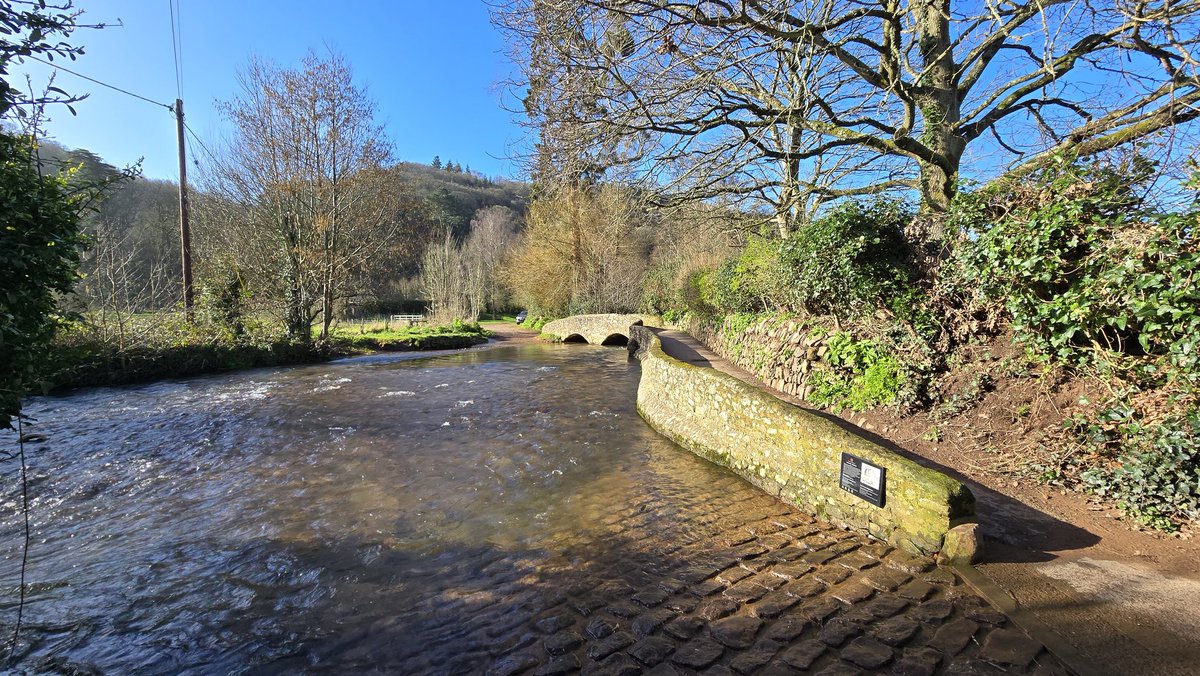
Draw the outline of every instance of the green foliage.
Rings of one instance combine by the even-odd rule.
[[[689,315],[688,310],[678,309],[669,309],[661,312],[661,317],[669,324],[679,326],[687,322]]]
[[[729,313],[756,312],[772,309],[785,294],[783,289],[784,281],[780,276],[779,242],[759,237],[751,237],[739,255],[728,259],[710,275],[705,301],[720,311]]]
[[[703,316],[711,316],[717,312],[707,299],[711,296],[711,284],[710,280],[714,270],[710,268],[697,268],[689,273],[685,278],[680,294],[680,301],[686,310],[696,315]]]
[[[899,314],[909,312],[910,300],[893,302],[907,295],[915,277],[903,229],[912,216],[900,203],[880,200],[869,204],[846,202],[824,217],[798,230],[780,245],[778,255],[782,270],[782,281],[789,293],[789,303],[793,308],[810,313],[852,317],[865,315],[880,307],[890,307]]]
[[[490,333],[477,323],[456,320],[449,326],[417,326],[396,330],[379,329],[363,333],[357,333],[349,328],[333,331],[333,342],[335,347],[388,351],[407,350],[456,349],[486,342]]]
[[[1166,215],[1152,210],[1139,199],[1142,189],[1154,176],[1154,166],[1146,160],[1136,159],[1123,166],[1059,164],[1044,172],[1031,185],[1001,185],[964,196],[955,205],[955,219],[973,243],[960,247],[956,270],[964,285],[1003,305],[1011,315],[1014,330],[1030,349],[1048,360],[1075,365],[1134,358],[1132,374],[1150,382],[1163,379],[1167,368],[1195,384],[1200,333],[1200,294],[1195,281],[1200,270],[1200,251],[1194,230],[1200,210]],[[1161,362],[1161,366],[1146,368],[1150,362]]]
[[[529,315],[522,326],[529,329],[540,332],[541,328],[546,324],[554,320],[554,317],[542,315]]]
[[[329,358],[333,354],[324,346],[289,340],[280,329],[249,317],[244,318],[244,332],[235,337],[220,323],[212,321],[202,311],[194,323],[187,322],[182,312],[176,313],[148,313],[128,318],[129,344],[119,347],[106,337],[111,331],[99,325],[98,318],[84,316],[63,324],[53,346],[52,355],[45,363],[39,379],[47,390],[88,386],[126,384],[165,378],[174,378],[248,368],[314,362]]]
[[[247,295],[245,287],[239,275],[229,270],[224,280],[213,288],[202,286],[200,307],[209,315],[209,321],[227,331],[231,339],[235,340],[246,333],[245,318]]]
[[[71,291],[84,242],[79,229],[80,212],[89,195],[68,189],[69,172],[43,178],[31,163],[27,140],[0,133],[0,428],[12,427],[12,418],[20,411],[20,399],[35,382],[45,365],[49,346],[59,322],[56,297]]]
[[[83,48],[72,46],[59,38],[65,39],[75,30],[80,12],[74,9],[70,0],[57,3],[41,2],[3,2],[0,6],[0,49],[0,115],[6,114],[14,108],[18,117],[25,117],[29,114],[19,102],[28,103],[27,94],[9,85],[9,66],[13,59],[33,55],[52,60],[57,56],[75,60],[76,56],[83,53]],[[47,93],[60,95],[58,99],[39,99],[33,103],[41,104],[54,100],[64,102],[75,101],[59,89],[51,88]]]
[[[1077,439],[1085,448],[1104,455],[1116,454],[1116,464],[1105,463],[1082,472],[1080,477],[1089,491],[1116,499],[1122,510],[1140,523],[1164,531],[1176,531],[1180,522],[1200,519],[1200,408],[1193,407],[1152,424],[1143,423],[1130,405],[1117,405],[1104,410],[1095,421],[1079,416],[1067,420]]]
[[[881,343],[871,340],[856,340],[846,332],[836,332],[828,338],[829,351],[826,357],[827,367],[818,368],[811,374],[809,384],[814,388],[808,399],[815,404],[837,410],[847,409],[861,411],[879,405],[888,405],[900,403],[909,379],[907,371],[901,360]]]
[[[152,313],[133,317],[130,332],[139,338],[122,350],[103,338],[103,332],[85,317],[65,325],[55,342],[52,357],[46,361],[41,379],[49,389],[124,384],[164,378],[173,378],[257,367],[309,363],[364,350],[422,350],[463,348],[486,342],[491,333],[476,323],[456,322],[446,326],[417,326],[399,330],[380,328],[362,330],[357,326],[340,326],[333,332],[329,343],[296,341],[285,336],[280,327],[242,316],[243,331],[235,336],[220,319],[201,313],[194,324],[187,322],[182,313]]]
[[[668,261],[655,264],[649,267],[642,282],[642,298],[641,309],[648,313],[663,316],[667,313],[680,311],[678,293],[675,284],[679,274],[679,261]]]
[[[725,316],[721,329],[724,336],[729,340],[735,339],[742,335],[749,327],[759,320],[758,316],[754,314],[744,313],[736,313]]]

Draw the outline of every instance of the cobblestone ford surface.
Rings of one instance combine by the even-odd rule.
[[[417,642],[427,647],[404,665],[413,672],[516,674],[602,673],[607,674],[737,673],[914,674],[1069,673],[1037,643],[973,593],[948,568],[819,522],[731,476],[712,486],[714,497],[701,509],[680,513],[669,497],[610,513],[600,524],[620,546],[604,541],[573,545],[551,560],[520,562],[498,554],[482,565],[472,591],[424,601],[415,611],[425,617]]]
[[[581,346],[532,345],[411,360],[392,357],[113,391],[103,389],[39,403],[32,410],[53,442],[38,449],[37,475],[39,531],[26,627],[23,670],[80,673],[351,673],[424,674],[695,673],[1062,673],[1057,662],[944,568],[812,518],[658,435],[638,418],[634,402],[640,367],[623,350]],[[14,511],[5,531],[20,532]]]

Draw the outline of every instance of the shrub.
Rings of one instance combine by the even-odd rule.
[[[679,266],[676,261],[657,263],[649,268],[642,284],[642,308],[646,313],[662,315],[667,312],[678,309],[678,291],[674,285],[679,273]]]
[[[779,273],[779,242],[760,237],[751,237],[740,254],[726,260],[711,275],[707,302],[722,312],[731,313],[751,313],[772,309],[783,296],[784,281]]]
[[[809,383],[814,389],[807,398],[812,403],[837,410],[846,409],[862,411],[875,406],[901,403],[909,380],[907,370],[899,358],[880,343],[872,340],[855,341],[848,333],[836,332],[828,340],[829,352],[826,358],[829,367],[813,371]]]
[[[778,255],[791,306],[813,314],[829,314],[845,318],[865,315],[880,307],[889,307],[898,312],[905,311],[910,301],[899,303],[893,300],[907,294],[915,277],[903,229],[912,216],[900,203],[880,200],[866,205],[855,202],[848,202],[838,206],[833,212],[798,230],[781,244]]]
[[[675,309],[670,309],[661,313],[662,320],[671,325],[680,325],[686,322],[689,313],[685,310]]]
[[[711,296],[710,285],[710,276],[713,272],[711,268],[698,268],[685,275],[680,295],[680,299],[683,305],[688,311],[697,315],[706,316],[715,314],[716,310],[707,300]]]
[[[1200,518],[1200,409],[1195,407],[1152,424],[1144,424],[1129,405],[1118,405],[1105,410],[1095,422],[1079,417],[1067,420],[1085,448],[1107,455],[1117,454],[1115,460],[1082,472],[1080,477],[1087,489],[1094,493],[1116,499],[1120,508],[1138,522],[1160,530],[1175,531],[1180,522]]]
[[[94,189],[73,189],[68,182],[74,172],[42,177],[41,171],[30,160],[28,140],[0,131],[0,429],[12,428],[12,419],[21,411],[21,399],[38,380],[39,372],[53,356],[50,345],[61,322],[57,316],[59,298],[71,291],[85,241],[80,231],[80,212],[93,197]],[[6,93],[2,107],[7,105],[7,85],[0,79]],[[34,43],[40,42],[40,28],[32,32],[39,37]]]
[[[1164,359],[1175,374],[1195,383],[1200,330],[1200,294],[1194,281],[1200,273],[1200,251],[1194,230],[1200,210],[1174,214],[1157,213],[1146,206],[1137,195],[1155,174],[1152,162],[1137,158],[1120,166],[1059,163],[1026,185],[1003,184],[964,196],[955,204],[955,219],[967,236],[957,255],[956,270],[965,289],[973,288],[1007,308],[1016,333],[1034,353],[1058,362],[1077,365],[1130,356],[1143,362]],[[1159,381],[1166,372],[1160,368],[1130,372]]]
[[[545,315],[529,315],[523,325],[526,328],[539,332],[544,325],[554,320],[554,317]]]
[[[242,280],[236,272],[229,271],[213,286],[201,285],[200,304],[208,322],[227,331],[230,339],[236,340],[246,333],[245,319],[248,296]]]

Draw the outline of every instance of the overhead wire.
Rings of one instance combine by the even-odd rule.
[[[185,120],[184,126],[187,132],[200,146],[208,157],[214,162],[218,162],[218,159],[213,152],[211,152],[201,138],[189,127]]]
[[[25,55],[25,57],[88,81],[137,99],[164,108],[173,113],[176,107],[172,104],[164,103],[83,74],[66,67],[32,55]],[[175,0],[168,0],[170,5],[172,25],[172,42],[176,72],[177,96],[181,101],[182,97],[183,72],[182,68],[180,12],[175,8]],[[217,158],[198,135],[185,122],[184,126],[186,130],[210,159],[216,162]]]
[[[175,6],[175,0],[168,0],[170,14],[172,43],[177,91],[177,98],[182,99],[182,83],[183,79],[182,70],[182,36],[180,15],[181,11],[177,10]]]
[[[24,55],[23,58],[27,58],[86,80],[151,104],[163,107],[171,111],[175,111],[173,105],[160,102],[116,86],[85,75],[50,61],[31,55]]]

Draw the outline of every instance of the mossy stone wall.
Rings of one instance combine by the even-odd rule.
[[[630,351],[640,359],[642,372],[637,398],[638,409],[643,418],[661,433],[700,456],[730,468],[759,487],[819,517],[848,528],[858,530],[910,552],[929,554],[940,550],[945,533],[955,525],[973,520],[975,499],[965,485],[939,471],[930,469],[849,431],[830,420],[787,403],[718,370],[684,363],[665,354],[655,333],[645,326],[630,326]],[[885,506],[879,508],[839,488],[842,451],[848,452],[887,469]]]

